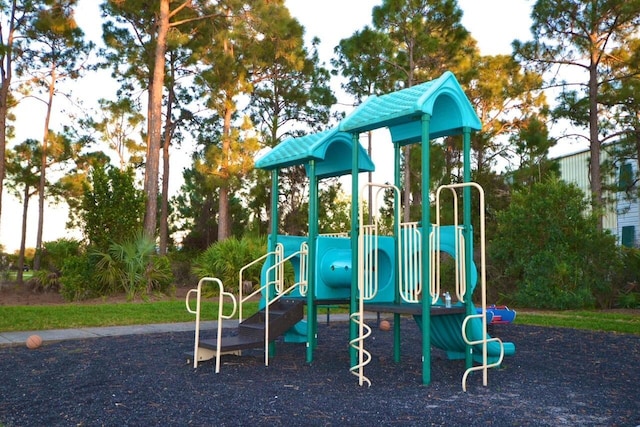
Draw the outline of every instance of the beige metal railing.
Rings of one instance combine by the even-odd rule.
[[[481,365],[471,367],[466,370],[462,379],[462,389],[466,392],[466,380],[470,372],[483,370],[483,385],[487,387],[488,379],[488,369],[500,365],[504,355],[504,347],[501,340],[497,338],[488,338],[487,332],[486,303],[486,261],[485,208],[484,190],[480,185],[474,182],[445,185],[438,188],[436,194],[436,203],[437,221],[434,229],[438,235],[440,226],[440,198],[441,190],[448,189],[452,192],[454,203],[454,213],[456,273],[456,293],[459,301],[464,302],[467,284],[466,285],[464,240],[462,230],[458,223],[458,217],[457,190],[463,188],[475,188],[479,195],[480,235],[480,275],[481,313],[466,316],[462,324],[461,331],[464,341],[471,346],[482,345],[482,361]],[[475,318],[481,319],[481,339],[471,340],[467,337],[467,325],[470,320]],[[498,342],[500,349],[500,355],[496,363],[488,363],[488,346],[489,342]],[[436,276],[438,282],[435,289],[437,298],[440,292],[439,279],[439,272]],[[436,240],[437,248],[439,247],[439,240]],[[436,268],[439,268],[439,260]]]
[[[364,347],[364,340],[371,335],[371,329],[364,321],[364,301],[374,298],[378,291],[378,266],[379,217],[371,218],[371,225],[364,225],[364,204],[359,202],[358,266],[358,311],[350,314],[350,318],[358,327],[358,336],[350,341],[350,346],[358,351],[358,363],[350,368],[350,372],[358,377],[361,386],[365,383],[370,386],[371,382],[364,374],[364,367],[371,361],[371,354]],[[393,190],[397,201],[401,200],[399,188],[389,184],[366,183],[361,189],[360,200],[364,200],[364,194],[370,188],[377,188],[377,193],[372,202],[372,212],[378,211],[377,203],[380,198],[380,193],[386,190]],[[400,254],[400,224],[394,224],[394,235],[398,236],[397,247],[398,254]]]
[[[189,290],[185,299],[188,312],[196,315],[194,350],[194,368],[197,368],[198,361],[206,360],[216,356],[216,374],[220,369],[220,355],[225,354],[221,352],[222,340],[223,321],[233,318],[237,310],[240,324],[244,319],[243,304],[265,291],[265,365],[268,366],[269,358],[268,346],[269,328],[269,306],[298,287],[302,296],[306,293],[308,280],[308,249],[307,242],[302,242],[300,251],[294,253],[285,258],[283,244],[277,244],[275,250],[266,254],[246,265],[239,272],[239,290],[238,299],[231,293],[224,290],[224,285],[220,279],[207,277],[200,279],[197,288]],[[202,285],[207,282],[217,283],[219,291],[218,302],[216,351],[199,348],[201,320]],[[245,270],[264,260],[270,256],[276,257],[274,263],[267,271],[267,277],[273,275],[273,280],[269,280],[257,289],[243,297],[243,286]],[[285,289],[284,281],[284,264],[295,256],[300,256],[300,280]],[[233,309],[230,314],[224,315],[224,298],[229,297],[233,305]],[[196,309],[192,308],[190,303],[194,292],[196,296]],[[272,285],[276,291],[273,298],[269,296]],[[228,354],[240,354],[240,351],[232,351]]]
[[[441,191],[447,189],[451,191],[453,201],[454,235],[454,239],[455,285],[455,291],[458,301],[465,303],[466,286],[467,287],[465,270],[466,260],[465,242],[463,232],[464,228],[459,223],[459,214],[457,189],[463,187],[473,186],[482,190],[478,184],[472,183],[464,183],[460,184],[453,184],[440,186],[436,192],[436,223],[433,225],[434,249],[431,254],[433,261],[433,276],[435,280],[432,284],[431,295],[433,304],[437,301],[441,291],[440,286],[441,282],[440,265],[441,265],[440,236],[441,221],[440,214]],[[480,214],[481,227],[484,228],[484,210]],[[482,194],[482,204],[484,205],[483,192]],[[480,267],[484,270],[484,265]]]
[[[185,301],[188,312],[196,315],[194,348],[193,361],[193,367],[197,369],[198,361],[202,360],[200,352],[207,350],[199,349],[201,308],[202,290],[202,286],[208,282],[212,282],[218,285],[219,294],[218,299],[217,332],[217,348],[214,355],[207,351],[208,355],[204,358],[208,360],[212,356],[216,356],[216,374],[220,369],[220,362],[221,348],[220,346],[222,334],[222,323],[224,319],[231,319],[235,314],[237,307],[237,302],[233,294],[224,291],[224,287],[221,281],[217,278],[213,278],[205,277],[200,280],[196,288],[188,291]],[[224,315],[223,308],[225,296],[230,298],[233,304],[233,311],[228,315]],[[191,293],[196,293],[196,309],[194,310],[190,305]]]
[[[401,223],[402,234],[404,241],[400,255],[401,276],[400,281],[400,295],[403,300],[410,303],[416,303],[420,301],[422,291],[421,276],[423,268],[421,254],[421,234],[417,222]]]

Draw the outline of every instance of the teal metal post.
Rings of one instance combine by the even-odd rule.
[[[421,278],[424,289],[429,289],[430,277],[430,253],[431,249],[429,246],[430,220],[430,125],[430,114],[423,114],[421,123],[422,131],[422,161],[421,167],[422,171],[421,186],[423,204],[421,220],[422,224],[421,243],[421,255],[423,268],[421,274]],[[431,378],[431,343],[430,345],[431,301],[427,294],[423,289],[422,307],[422,346],[423,384],[426,385],[430,384]]]
[[[473,257],[473,236],[471,218],[471,211],[472,203],[470,187],[463,187],[463,215],[465,246],[465,267],[466,283],[471,283],[471,268]],[[465,183],[471,182],[471,129],[468,127],[463,127],[463,179]],[[469,315],[475,314],[471,290],[468,286],[464,298],[465,298],[466,314]],[[473,366],[472,351],[472,347],[467,344],[465,354],[465,364],[467,369]]]
[[[355,313],[358,309],[358,299],[359,295],[358,288],[358,248],[359,226],[358,215],[359,217],[359,184],[358,180],[359,162],[359,136],[356,132],[351,135],[353,139],[352,150],[352,184],[351,229],[352,273],[352,278],[350,300],[350,313]],[[358,337],[358,329],[355,322],[350,321],[350,343]],[[355,366],[358,362],[358,355],[355,347],[349,346],[350,350],[350,358],[351,366]]]
[[[317,339],[317,306],[315,303],[316,242],[318,233],[318,180],[316,174],[316,162],[312,159],[309,163],[309,175],[310,185],[309,208],[308,256],[307,263],[308,268],[307,309],[307,363],[313,362],[313,353],[316,347]]]
[[[401,272],[400,253],[398,253],[398,241],[402,237],[395,234],[396,226],[401,220],[400,210],[402,205],[401,201],[396,198],[397,194],[394,190],[394,234],[395,262],[396,267],[394,280],[395,286],[394,303],[401,303],[400,290]],[[394,361],[398,364],[401,360],[401,332],[400,323],[401,317],[399,313],[394,313]],[[401,157],[401,148],[399,143],[394,143],[394,184],[398,189],[402,188],[401,169],[400,161]]]
[[[271,172],[272,181],[271,196],[271,239],[269,239],[268,247],[267,249],[269,253],[274,253],[277,243],[279,217],[278,214],[278,203],[279,169],[273,169]],[[268,347],[269,357],[275,357],[275,343],[270,343]],[[273,293],[275,290],[271,287],[267,287],[266,291],[269,298],[273,297]],[[270,257],[270,262],[272,266],[276,263],[275,254]],[[267,277],[267,281],[272,283],[274,277]],[[273,274],[275,274],[274,270]]]
[[[277,243],[278,227],[278,204],[279,170],[274,168],[271,172],[272,181],[271,196],[271,229],[270,231],[271,237],[268,249],[268,252],[274,252]]]

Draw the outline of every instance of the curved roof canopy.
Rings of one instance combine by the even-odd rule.
[[[425,83],[381,96],[371,96],[340,123],[339,130],[351,133],[358,133],[385,127],[389,128],[393,141],[402,144],[421,142],[422,136],[422,127],[421,122],[423,114],[430,114],[429,133],[429,139],[461,134],[465,127],[475,130],[481,130],[481,123],[475,112],[473,107],[453,74],[447,70],[440,78]]]
[[[353,136],[345,132],[339,132],[337,128],[303,137],[286,139],[256,161],[255,168],[269,170],[299,165],[305,165],[309,176],[309,164],[310,160],[316,160],[316,177],[323,178],[345,175],[352,173],[352,158]],[[363,147],[358,143],[359,172],[375,171],[373,163]]]

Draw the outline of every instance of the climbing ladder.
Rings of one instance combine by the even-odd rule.
[[[454,208],[455,250],[455,290],[457,298],[461,303],[465,303],[467,288],[465,269],[465,242],[463,230],[458,221],[458,200],[457,189],[474,188],[478,191],[479,197],[480,229],[480,261],[481,309],[478,314],[471,314],[466,316],[462,324],[461,331],[464,341],[470,346],[482,346],[482,361],[480,365],[468,367],[462,378],[462,389],[466,392],[466,380],[469,374],[474,371],[483,371],[483,385],[488,386],[488,369],[499,366],[502,362],[504,355],[504,347],[500,338],[488,338],[487,331],[486,280],[485,229],[485,209],[484,190],[480,185],[474,182],[466,183],[452,184],[440,186],[436,192],[436,222],[433,226],[435,248],[440,247],[439,238],[441,223],[440,212],[441,191],[446,190],[451,190]],[[435,266],[431,286],[431,295],[437,300],[441,290],[440,285],[440,251],[433,251],[431,257],[435,256]],[[480,339],[474,340],[469,339],[467,335],[467,323],[474,318],[480,319],[482,324],[482,335]],[[495,363],[488,363],[488,346],[489,342],[497,342],[500,347],[500,355]]]
[[[487,369],[501,365],[504,354],[504,346],[499,338],[489,338],[487,334],[486,297],[486,281],[484,191],[478,183],[468,183],[445,185],[438,188],[436,194],[436,223],[432,224],[429,237],[430,255],[429,288],[430,304],[437,304],[441,293],[441,230],[441,192],[449,190],[453,196],[453,227],[453,239],[455,267],[455,294],[460,302],[464,304],[467,292],[466,255],[464,227],[459,222],[458,189],[471,188],[478,190],[480,201],[480,280],[481,306],[478,314],[467,315],[462,324],[461,331],[462,337],[466,344],[475,348],[482,347],[482,364],[466,369],[462,379],[462,387],[466,392],[466,379],[472,371],[483,370],[483,384],[487,386]],[[371,334],[371,329],[363,320],[364,302],[374,298],[378,290],[377,264],[379,233],[379,219],[375,217],[370,225],[364,225],[363,204],[360,204],[360,223],[358,247],[358,281],[359,303],[358,311],[351,315],[352,320],[358,325],[358,336],[349,344],[358,351],[358,362],[351,368],[351,372],[359,378],[359,384],[372,384],[364,374],[364,367],[371,361],[371,355],[364,347],[364,342]],[[400,236],[397,241],[398,265],[400,269],[400,286],[399,293],[402,301],[408,303],[421,303],[422,293],[421,278],[423,266],[421,260],[421,233],[427,229],[420,230],[417,223],[402,223],[394,221],[394,235]],[[481,319],[482,337],[476,340],[469,339],[467,323],[475,318]],[[500,344],[500,356],[496,362],[488,363],[487,345],[493,341]],[[399,189],[391,184],[369,184],[362,187],[360,200],[368,187],[376,187],[379,191],[392,190],[399,201]],[[376,194],[375,201],[380,198]]]

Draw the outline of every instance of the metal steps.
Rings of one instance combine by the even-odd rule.
[[[267,311],[265,307],[239,324],[237,330],[237,335],[222,336],[219,344],[217,338],[209,339],[200,339],[198,343],[197,357],[198,361],[208,360],[216,357],[218,350],[220,355],[227,354],[238,354],[242,350],[261,348],[265,346],[266,329],[268,325],[268,342],[273,341],[304,318],[304,299],[289,299],[281,298],[270,305],[268,311],[268,324],[267,322]],[[189,357],[194,357],[192,352]]]

